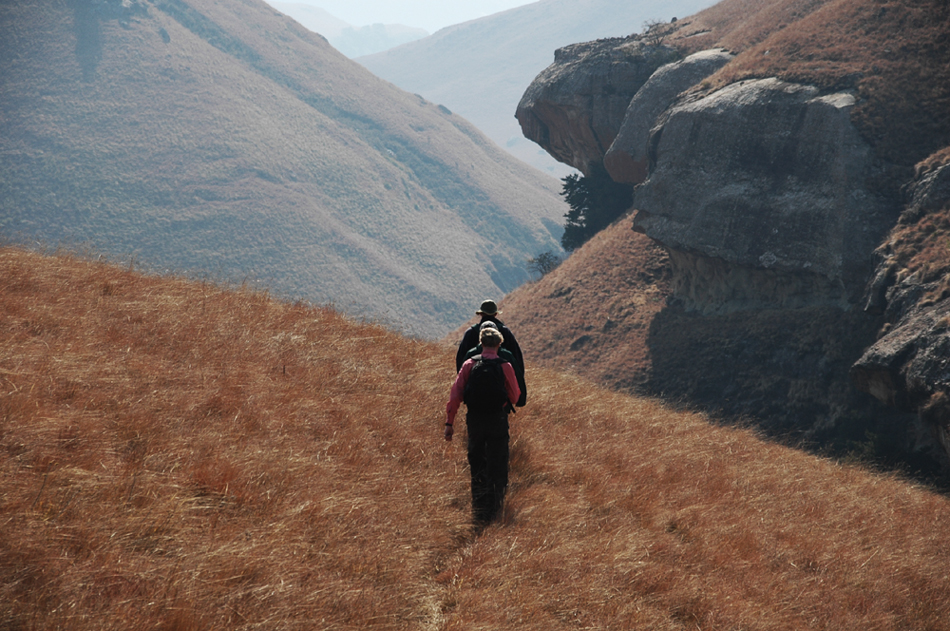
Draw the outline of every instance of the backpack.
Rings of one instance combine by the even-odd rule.
[[[481,355],[477,355],[472,358],[474,361],[463,394],[463,400],[467,407],[472,410],[487,412],[493,412],[502,409],[508,402],[508,397],[504,372],[502,366],[506,361],[499,358],[485,358]]]

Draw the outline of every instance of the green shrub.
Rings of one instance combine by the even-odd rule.
[[[571,208],[565,215],[566,220],[565,229],[561,243],[565,250],[572,251],[580,247],[598,232],[608,226],[628,209],[632,202],[632,186],[614,182],[602,166],[598,166],[587,176],[573,174],[562,178],[563,186],[561,194]]]
[[[558,255],[551,251],[547,251],[528,259],[528,268],[531,273],[537,273],[541,278],[558,267],[562,261]]]

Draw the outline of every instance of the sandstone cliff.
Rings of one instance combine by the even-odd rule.
[[[668,47],[644,45],[638,38],[610,38],[566,47],[556,50],[554,62],[533,81],[524,94],[517,108],[516,115],[525,137],[537,143],[558,160],[588,175],[593,165],[602,163],[604,155],[616,136],[631,99],[657,68],[676,58],[677,50]]]
[[[557,158],[585,172],[601,162],[615,180],[635,184],[633,226],[665,249],[671,274],[667,307],[654,316],[646,338],[652,361],[642,387],[729,415],[755,419],[774,433],[821,441],[867,434],[879,443],[897,441],[902,452],[930,453],[946,463],[950,342],[947,338],[950,308],[946,264],[931,264],[931,278],[900,272],[889,249],[900,214],[907,225],[948,206],[943,168],[914,183],[912,165],[937,147],[950,143],[950,125],[941,111],[950,96],[947,86],[907,89],[932,95],[915,115],[933,130],[929,139],[909,141],[868,114],[886,108],[886,86],[896,83],[901,72],[871,63],[859,73],[852,72],[867,41],[847,55],[827,53],[830,43],[794,40],[795,29],[839,29],[851,38],[858,29],[846,20],[863,10],[857,1],[809,5],[798,23],[766,32],[761,13],[748,18],[761,29],[753,41],[736,41],[741,18],[728,23],[702,15],[665,28],[665,39],[638,37],[579,45],[558,51],[555,62],[529,88],[517,111],[525,134]],[[730,40],[735,49],[694,50],[697,37],[707,45]],[[882,32],[890,19],[885,11],[873,16]],[[946,247],[932,254],[940,262],[950,261]],[[649,60],[678,58],[653,70]],[[921,24],[919,36],[941,41]],[[827,66],[804,63],[825,54]],[[913,185],[909,204],[899,191]],[[935,5],[933,18],[948,19]],[[868,82],[866,72],[883,75]],[[719,27],[718,41],[707,37]]]
[[[702,97],[687,99],[670,107],[650,138],[651,168],[648,178],[636,190],[634,206],[640,211],[636,227],[681,255],[675,257],[678,288],[690,307],[710,312],[750,306],[796,307],[817,303],[837,304],[846,309],[861,296],[870,265],[869,255],[895,220],[898,209],[887,199],[868,188],[878,171],[869,145],[861,139],[848,117],[855,100],[850,93],[821,94],[817,88],[770,78],[733,84]],[[714,259],[720,272],[710,278],[696,258]],[[640,119],[640,125],[653,127],[656,120]]]

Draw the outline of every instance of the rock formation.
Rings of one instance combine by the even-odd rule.
[[[844,309],[861,297],[870,267],[870,255],[897,216],[892,203],[867,188],[876,171],[871,148],[862,140],[848,118],[855,99],[848,93],[821,94],[815,87],[764,79],[734,84],[700,98],[688,99],[668,109],[650,137],[652,169],[647,180],[636,190],[634,205],[640,212],[635,227],[678,253],[682,264],[673,270],[691,307],[707,311],[746,306],[796,307],[817,303],[839,304]],[[706,257],[731,269],[709,279],[696,267],[695,257]],[[653,127],[654,120],[645,119],[639,125]],[[752,284],[733,282],[740,276]]]
[[[887,405],[918,412],[946,450],[950,453],[950,310],[946,279],[929,279],[921,269],[907,275],[897,260],[895,240],[889,240],[878,251],[880,261],[868,290],[866,311],[884,314],[887,321],[885,332],[852,367],[852,374],[858,386]],[[946,165],[924,176],[910,188],[910,200],[901,218],[901,225],[914,225],[934,216],[945,217],[950,209],[950,165]],[[917,233],[934,234],[928,226]],[[939,243],[938,248],[945,249],[947,243]],[[945,241],[944,235],[936,238]]]
[[[942,298],[927,302],[919,297],[936,290],[910,278],[897,278],[885,255],[875,276],[875,252],[901,215],[902,203],[889,179],[894,173],[852,123],[855,93],[772,78],[749,79],[713,86],[704,81],[733,58],[723,49],[703,51],[651,70],[650,60],[669,57],[670,51],[635,37],[590,43],[559,50],[554,63],[528,89],[517,113],[525,134],[557,158],[589,174],[593,164],[603,163],[614,180],[634,184],[634,227],[666,248],[672,270],[670,306],[655,317],[651,330],[653,357],[652,390],[695,402],[725,415],[755,417],[779,433],[814,437],[862,422],[903,433],[902,450],[931,450],[925,435],[931,430],[950,454],[946,421],[933,421],[949,412],[950,356],[950,303]],[[947,175],[942,170],[918,184],[914,205],[946,207]],[[891,330],[875,343],[875,336],[887,319]],[[865,393],[895,407],[884,409]]]
[[[634,38],[611,38],[568,46],[556,50],[554,63],[541,73],[527,89],[518,106],[516,116],[526,137],[540,145],[556,159],[588,175],[593,165],[602,163],[604,155],[616,137],[631,99],[658,67],[676,58],[679,54],[675,49],[661,46],[649,46]]]
[[[652,128],[651,121],[657,121],[660,116],[674,101],[679,94],[695,85],[730,61],[734,56],[725,50],[717,49],[695,53],[682,60],[660,67],[635,94],[626,110],[620,130],[604,157],[604,165],[614,181],[637,184],[646,179],[649,159],[649,141]]]

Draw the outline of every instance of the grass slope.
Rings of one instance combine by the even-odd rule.
[[[513,420],[512,483],[505,518],[476,537],[469,531],[464,432],[451,444],[440,439],[444,401],[454,373],[451,350],[346,319],[334,311],[275,301],[259,293],[170,278],[147,277],[108,264],[0,249],[0,570],[0,627],[8,629],[368,629],[683,629],[950,629],[950,559],[943,526],[950,518],[950,501],[923,488],[763,442],[747,431],[712,426],[700,415],[673,412],[657,403],[601,390],[588,382],[529,365],[531,399]]]
[[[612,224],[575,252],[556,269],[535,282],[523,286],[505,298],[503,320],[512,327],[527,357],[547,366],[570,371],[610,387],[628,389],[639,386],[651,376],[652,355],[649,346],[650,323],[665,306],[669,290],[669,269],[664,251],[646,236],[632,232],[632,218],[627,217]]]
[[[30,0],[0,5],[0,56],[4,61],[0,89],[0,228],[5,235],[49,243],[88,242],[117,257],[134,256],[153,267],[196,271],[227,278],[258,278],[275,291],[373,316],[416,334],[438,336],[450,329],[484,296],[502,295],[528,278],[525,259],[557,247],[564,206],[554,182],[501,152],[465,120],[386,83],[332,49],[325,40],[258,1],[222,3],[205,0],[167,0],[109,5],[80,2]]]

